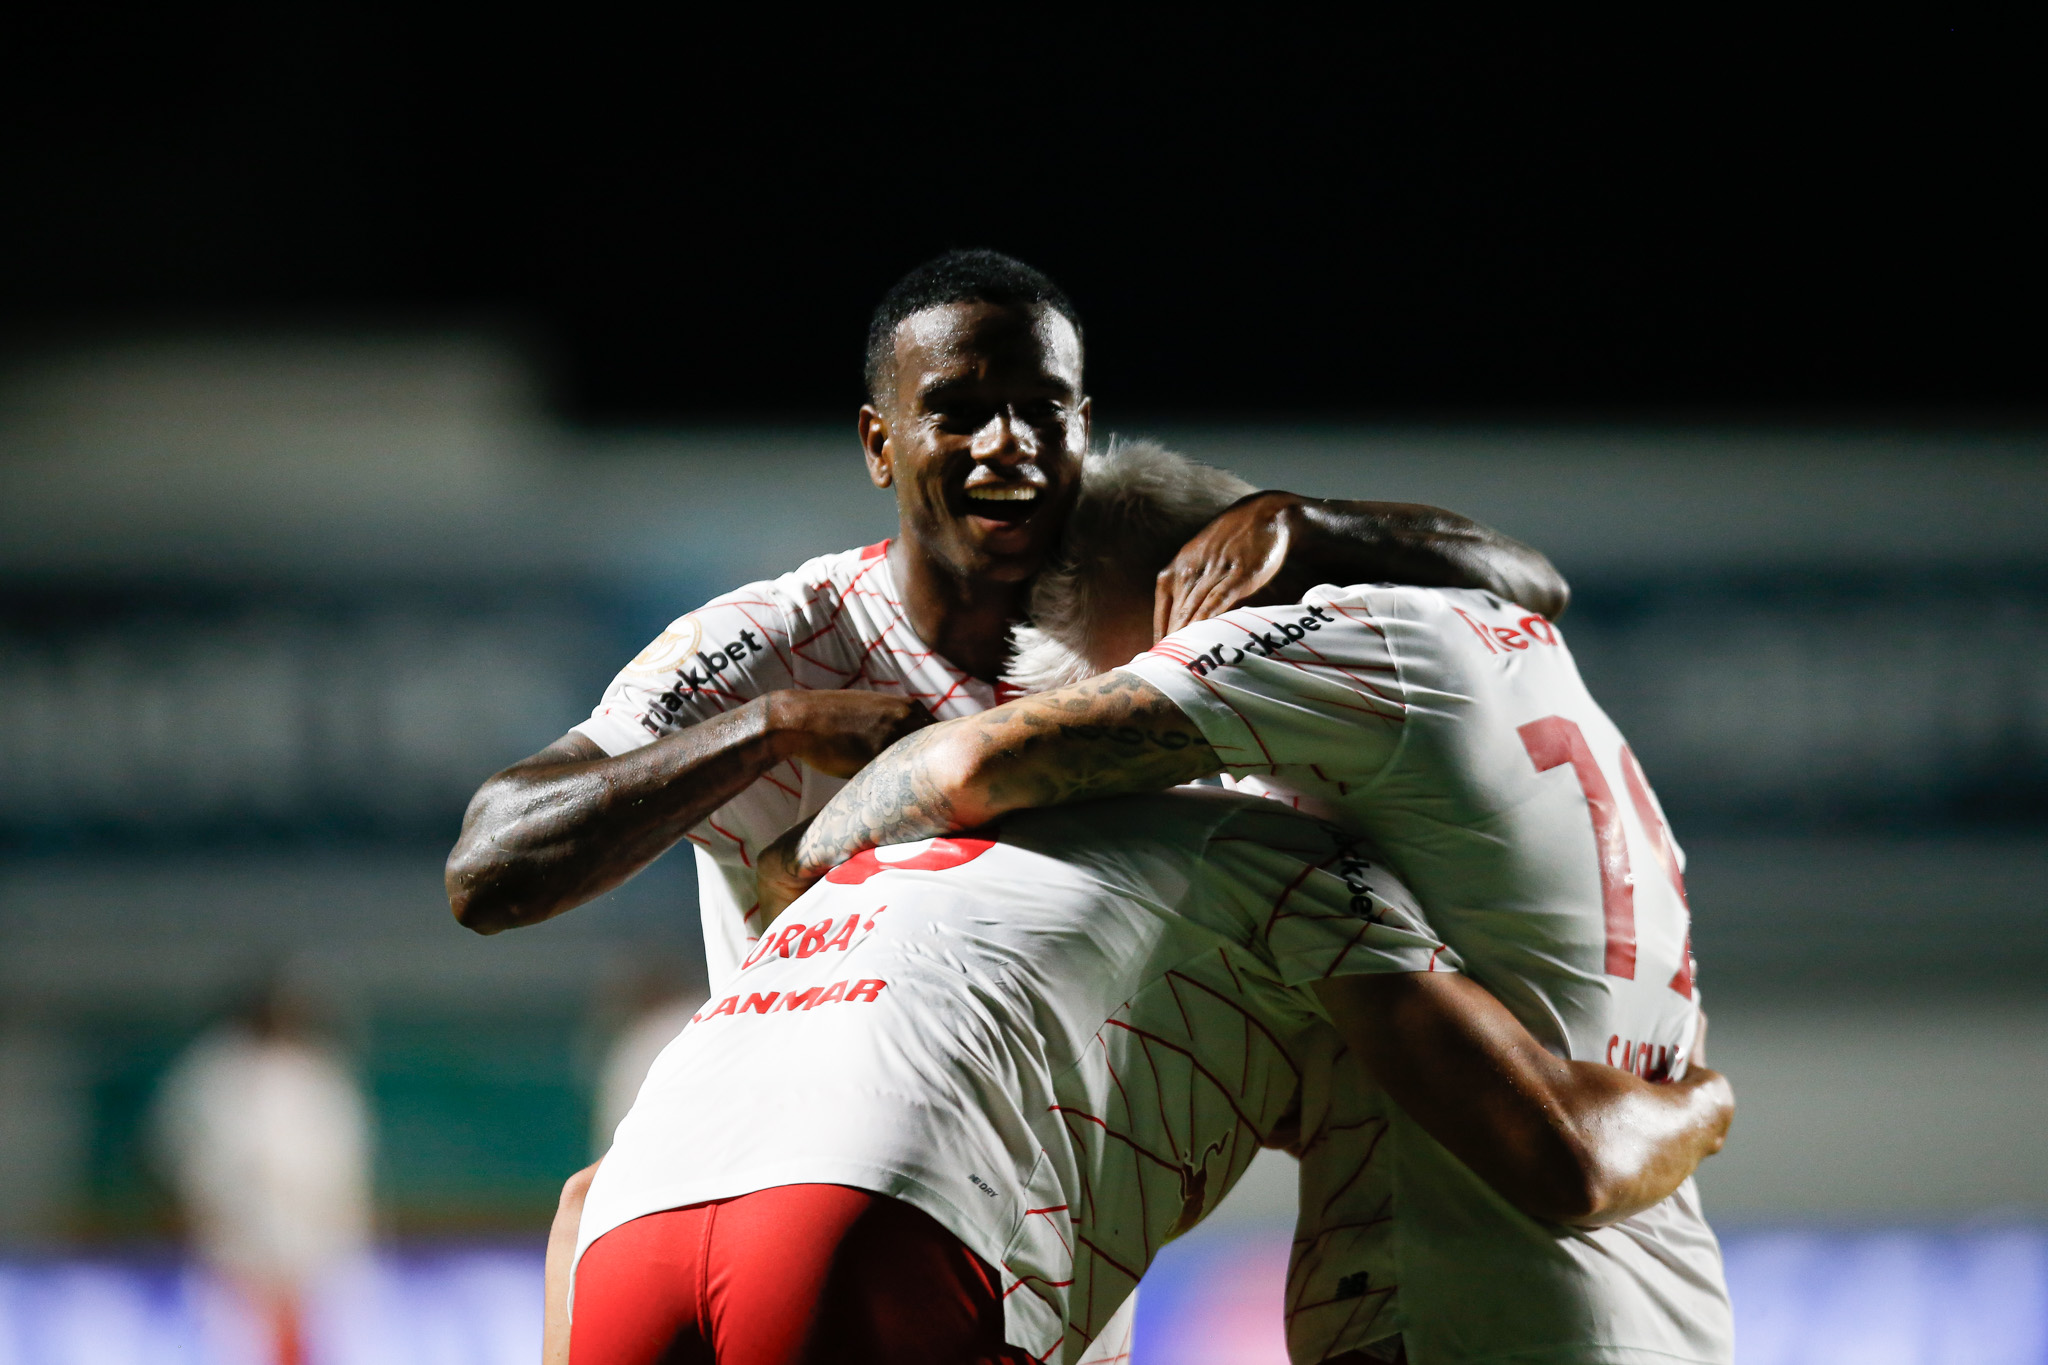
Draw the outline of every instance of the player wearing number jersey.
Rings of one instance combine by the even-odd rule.
[[[762,870],[773,901],[863,845],[969,827],[1012,810],[1170,784],[1222,770],[1242,786],[1337,821],[1372,838],[1479,980],[1498,993],[1528,1030],[1560,1055],[1662,1076],[1683,1075],[1697,1029],[1679,857],[1638,764],[1584,686],[1553,624],[1483,593],[1363,585],[1314,589],[1292,608],[1242,608],[1180,630],[1117,672],[912,737],[869,768],[811,826],[771,849]],[[1690,1184],[1660,1205],[1609,1229],[1568,1229],[1529,1218],[1506,1204],[1397,1109],[1386,1116],[1396,1160],[1401,1271],[1398,1315],[1377,1316],[1376,1331],[1400,1321],[1413,1360],[1725,1361],[1732,1350],[1718,1251]],[[1299,1360],[1362,1341],[1348,1320],[1291,1336]],[[1293,1304],[1321,1311],[1342,1300],[1342,1264],[1325,1263]],[[1319,1184],[1319,1162],[1348,1174],[1360,1155],[1336,1141],[1308,1147],[1303,1187]],[[1304,1207],[1301,1248],[1328,1249],[1329,1211]],[[1113,572],[1097,597],[1117,599]]]
[[[836,871],[800,903],[657,1063],[594,1182],[584,1213],[581,1246],[637,1216],[782,1185],[819,1182],[873,1190],[921,1208],[1001,1273],[1009,1341],[1039,1359],[1068,1360],[1105,1326],[1163,1242],[1198,1221],[1229,1190],[1293,1101],[1297,1080],[1287,1041],[1317,1019],[1303,984],[1337,973],[1448,970],[1455,965],[1394,880],[1347,853],[1321,825],[1218,792],[1138,798],[1096,810],[1021,816],[995,840],[967,839],[871,851]]]
[[[1334,817],[1374,839],[1481,981],[1558,1055],[1613,1064],[1654,1079],[1684,1074],[1698,1026],[1680,857],[1650,787],[1624,738],[1586,690],[1559,631],[1548,622],[1481,592],[1384,587],[1318,588],[1293,609],[1244,608],[1178,633],[1126,667],[1175,702],[1238,785]],[[1727,1361],[1733,1347],[1718,1248],[1690,1181],[1668,1201],[1612,1228],[1560,1232],[1518,1214],[1397,1110],[1391,1123],[1401,1235],[1401,1288],[1410,1350],[1415,1360],[1578,1359],[1576,1340],[1599,1342],[1608,1361]]]
[[[582,1218],[572,1365],[652,1360],[680,1340],[724,1352],[757,1350],[764,1323],[728,1290],[722,1311],[706,1311],[691,1285],[732,1277],[724,1256],[708,1251],[683,1274],[672,1251],[648,1253],[649,1228],[709,1207],[700,1242],[709,1247],[719,1213],[760,1192],[835,1186],[873,1192],[921,1211],[976,1256],[1000,1290],[1005,1339],[1035,1360],[1072,1361],[1115,1314],[1160,1246],[1210,1212],[1297,1105],[1299,1039],[1317,1029],[1324,1003],[1362,978],[1451,972],[1457,965],[1393,877],[1357,856],[1334,829],[1267,802],[1225,793],[1184,792],[1018,816],[996,835],[937,840],[867,852],[833,871],[762,939],[740,972],[657,1062],[593,1184]],[[1682,1149],[1676,1165],[1636,1199],[1660,1198],[1699,1157],[1691,1100],[1595,1066],[1605,1099],[1654,1106],[1669,1120],[1646,1145]],[[1513,1045],[1491,1050],[1482,1077],[1549,1126],[1551,1111],[1586,1112],[1581,1095],[1525,1099]],[[791,1220],[781,1233],[792,1261],[811,1261],[809,1220]],[[798,1299],[775,1320],[829,1313],[830,1292]],[[1529,1055],[1557,1065],[1516,1029]]]

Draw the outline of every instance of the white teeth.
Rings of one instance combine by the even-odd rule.
[[[1039,492],[1036,488],[1025,485],[991,484],[966,489],[969,499],[996,501],[1034,501]]]

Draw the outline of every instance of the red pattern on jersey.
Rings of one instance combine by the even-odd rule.
[[[1358,661],[1348,664],[1333,663],[1311,643],[1312,636],[1288,643],[1289,652],[1298,650],[1314,657],[1315,663],[1289,658],[1283,654],[1270,656],[1276,661],[1306,672],[1318,667],[1335,672],[1358,688],[1396,708],[1397,715],[1380,717],[1398,722],[1405,714],[1405,706],[1396,698],[1381,690],[1379,685],[1361,676],[1361,672],[1379,673],[1398,678],[1398,671],[1390,664],[1383,665]],[[1346,609],[1325,607],[1359,622],[1384,639],[1384,630],[1368,618],[1362,620]],[[1276,628],[1283,624],[1271,617],[1249,612],[1260,620]],[[1254,636],[1254,632],[1246,630],[1247,637]]]

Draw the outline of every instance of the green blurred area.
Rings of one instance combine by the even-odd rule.
[[[547,1223],[565,1176],[589,1161],[591,1082],[586,1020],[579,1013],[546,1009],[514,1018],[411,1010],[371,1017],[352,1056],[375,1122],[375,1186],[381,1230],[394,1235],[456,1235],[530,1229]],[[156,1149],[151,1112],[163,1077],[210,1019],[102,1016],[81,1022],[73,1036],[84,1066],[87,1127],[83,1195],[67,1233],[92,1241],[159,1238],[178,1229],[177,1210]]]

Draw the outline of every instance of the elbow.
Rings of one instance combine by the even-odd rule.
[[[493,893],[484,870],[460,843],[449,858],[444,871],[444,882],[450,910],[458,924],[478,934],[491,935],[514,926],[517,921],[507,914],[505,907]]]
[[[451,912],[457,923],[478,934],[491,935],[530,921],[515,892],[519,872],[499,846],[485,801],[493,789],[488,783],[472,804],[461,833],[444,866],[444,887]]]
[[[531,912],[536,870],[530,858],[522,860],[507,849],[520,806],[520,790],[512,771],[494,776],[479,789],[465,814],[460,834],[444,865],[444,887],[451,913],[459,925],[481,935],[491,935],[548,917],[549,911],[536,915]]]
[[[1502,1190],[1511,1202],[1530,1216],[1557,1223],[1580,1226],[1597,1226],[1616,1217],[1625,1183],[1600,1160],[1592,1146],[1577,1135],[1560,1133],[1544,1145],[1544,1151],[1530,1162],[1513,1189]]]
[[[930,790],[945,794],[952,829],[962,830],[976,828],[1015,808],[1016,803],[1004,804],[997,795],[1005,786],[1015,755],[981,742],[964,726],[939,739],[924,754],[924,776]]]
[[[1515,595],[1520,602],[1548,620],[1556,623],[1565,614],[1571,602],[1570,584],[1546,557],[1531,550],[1535,562],[1529,566],[1529,581],[1520,593]]]

